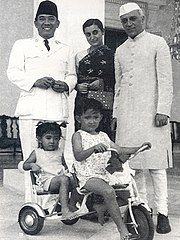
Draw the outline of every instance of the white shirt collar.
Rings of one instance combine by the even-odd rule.
[[[134,41],[135,41],[142,37],[146,34],[146,31],[144,30],[134,38],[128,37],[129,40]]]
[[[53,37],[49,39],[47,39],[49,43],[50,46],[52,46],[52,45],[55,40],[55,38]],[[44,41],[45,39],[40,36],[36,37],[40,40],[39,41],[43,43],[44,45]]]

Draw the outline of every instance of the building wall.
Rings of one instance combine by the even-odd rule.
[[[173,0],[167,0],[165,4],[155,5],[151,5],[149,9],[148,30],[152,31],[159,33],[168,41],[169,36],[170,32],[172,19],[173,15]],[[175,121],[180,121],[180,106],[179,108],[180,100],[180,62],[174,59],[172,59],[173,77],[173,82],[174,90],[173,99],[172,110],[171,119]],[[156,0],[152,1],[156,4]]]
[[[25,0],[9,0],[3,1],[5,0],[0,0],[0,15],[1,23],[0,46],[0,86],[1,84],[0,91],[0,115],[5,114],[13,116],[19,93],[19,90],[7,80],[6,70],[7,68],[9,56],[12,46],[15,40],[22,38],[32,37],[33,33],[33,27],[32,23],[33,19],[33,0],[23,1]]]
[[[118,30],[118,29],[122,29],[122,25],[119,18],[119,8],[121,5],[126,3],[130,1],[126,0],[105,0],[105,24],[106,28],[110,28]],[[143,10],[146,14],[147,16],[147,4],[146,2],[138,1],[134,1],[137,2],[139,5]]]

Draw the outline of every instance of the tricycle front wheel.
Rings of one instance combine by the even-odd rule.
[[[137,205],[139,206],[132,206],[132,211],[136,222],[138,226],[137,229],[138,233],[140,236],[139,240],[152,240],[154,236],[154,224],[150,214],[147,210],[146,208],[141,205]],[[127,226],[129,232],[133,234],[136,234],[135,227],[132,223],[132,220],[130,214],[129,209],[125,212],[124,217],[124,221]]]

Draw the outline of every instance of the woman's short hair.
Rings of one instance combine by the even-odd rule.
[[[83,27],[83,31],[85,34],[85,28],[93,25],[97,25],[100,30],[103,31],[104,27],[103,29],[103,25],[102,22],[98,19],[89,19],[83,24],[82,29]]]
[[[39,122],[37,125],[36,131],[36,135],[37,139],[39,136],[40,138],[45,134],[54,132],[52,133],[54,133],[58,135],[59,137],[59,139],[62,135],[62,134],[61,130],[60,125],[55,122]]]

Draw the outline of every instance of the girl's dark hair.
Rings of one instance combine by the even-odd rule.
[[[83,27],[83,31],[85,34],[85,28],[93,25],[97,25],[100,30],[103,31],[103,26],[102,22],[98,19],[89,19],[83,24],[82,29]]]
[[[76,109],[76,113],[79,117],[80,116],[88,110],[90,109],[96,112],[100,112],[102,115],[102,111],[103,107],[102,103],[97,100],[90,98],[87,98],[83,99],[83,103],[82,101],[81,103],[77,105]]]
[[[45,134],[52,132],[57,134],[59,137],[59,139],[62,135],[62,134],[61,130],[60,125],[55,122],[40,122],[37,124],[36,133],[36,137],[40,137],[40,138]]]

